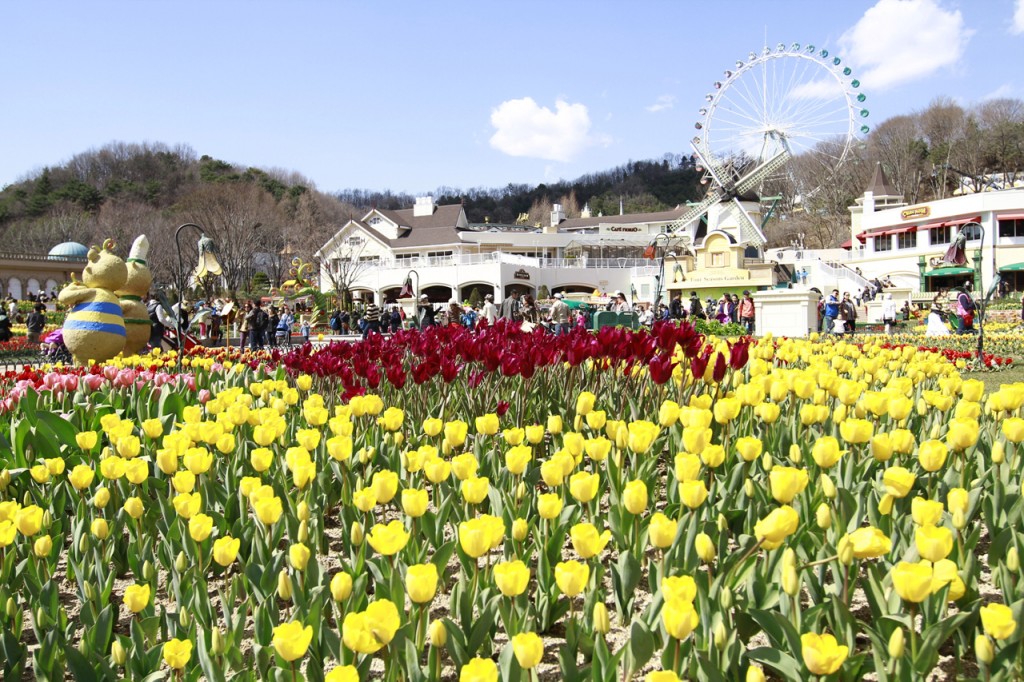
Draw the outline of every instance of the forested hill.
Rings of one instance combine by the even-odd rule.
[[[239,166],[206,155],[200,156],[188,146],[170,146],[158,143],[114,143],[76,155],[63,165],[45,168],[0,191],[0,230],[6,249],[42,253],[61,241],[97,242],[107,235],[122,237],[128,223],[139,229],[162,230],[171,223],[197,219],[215,204],[224,215],[230,202],[233,213],[285,232],[292,249],[310,256],[341,222],[375,207],[395,209],[410,207],[416,198],[410,194],[373,190],[345,190],[328,195],[313,189],[313,183],[298,173]],[[620,213],[620,204],[626,213],[663,210],[697,198],[703,191],[690,156],[666,154],[661,160],[632,161],[616,168],[546,185],[510,184],[501,188],[475,188],[464,190],[442,185],[432,193],[437,203],[464,203],[470,222],[514,223],[522,214],[528,214],[531,223],[548,221],[552,203],[562,203],[567,216],[574,217],[588,203],[593,215]]]
[[[530,224],[548,221],[552,203],[561,203],[568,217],[576,217],[585,205],[589,205],[592,215],[618,215],[621,210],[631,213],[665,210],[703,196],[704,190],[691,156],[666,153],[661,160],[631,161],[614,169],[584,175],[574,180],[535,185],[511,184],[498,188],[475,187],[467,190],[445,186],[438,187],[432,194],[438,204],[463,203],[470,222],[514,223],[521,214],[528,214]],[[387,210],[412,206],[415,196],[400,193],[349,189],[336,193],[339,199],[348,204],[364,207],[376,206]]]

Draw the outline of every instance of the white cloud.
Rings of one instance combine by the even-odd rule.
[[[567,162],[586,148],[598,142],[590,133],[591,123],[587,107],[581,103],[571,104],[562,100],[556,101],[555,110],[540,106],[530,97],[505,101],[492,111],[491,122],[496,131],[490,139],[490,146],[508,155],[538,158],[555,161]]]
[[[982,97],[982,101],[1011,97],[1013,94],[1014,90],[1011,84],[1005,83]]]
[[[662,95],[657,98],[655,103],[645,108],[649,112],[654,113],[666,110],[672,109],[676,98],[670,95]]]
[[[859,21],[840,38],[840,45],[848,60],[858,68],[858,76],[866,88],[882,90],[927,76],[942,68],[956,65],[962,57],[967,43],[974,31],[966,27],[960,10],[946,10],[935,0],[880,0],[866,12]]]
[[[787,96],[797,99],[832,99],[838,95],[841,96],[842,90],[840,83],[833,78],[827,78],[819,80],[811,81],[794,87]]]
[[[1024,0],[1016,0],[1014,12],[1011,27],[1011,32],[1015,34],[1024,34]]]

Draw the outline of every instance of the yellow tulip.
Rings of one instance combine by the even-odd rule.
[[[341,602],[347,599],[352,592],[353,582],[351,575],[345,572],[337,572],[332,578],[330,584],[330,590],[334,601]]]
[[[966,592],[966,586],[959,575],[956,564],[947,558],[936,562],[932,565],[933,575],[931,589],[932,594],[939,592],[944,586],[949,585],[948,599],[951,601],[958,601]],[[931,563],[923,559],[922,563]]]
[[[470,504],[478,504],[487,498],[488,492],[490,488],[488,477],[470,477],[461,482],[460,488],[463,498]]]
[[[604,427],[607,420],[607,416],[605,410],[593,410],[585,415],[587,424],[590,429],[597,431]]]
[[[675,456],[674,463],[674,471],[677,481],[681,483],[688,481],[695,480],[700,476],[701,460],[697,455],[690,453],[679,453]]]
[[[543,441],[545,430],[544,425],[534,424],[525,427],[525,436],[527,441],[532,444],[538,444]]]
[[[460,447],[464,444],[468,433],[468,424],[460,420],[445,423],[443,428],[445,441],[452,449]]]
[[[575,499],[584,504],[588,503],[595,498],[599,490],[600,480],[599,474],[581,471],[570,477],[569,485],[571,494]]]
[[[505,464],[510,473],[514,475],[521,475],[525,471],[527,464],[532,460],[532,450],[529,446],[517,445],[509,449],[505,454]]]
[[[124,594],[124,602],[131,612],[137,614],[146,608],[149,604],[151,593],[151,589],[149,585],[142,585],[134,584],[127,587]]]
[[[663,597],[666,602],[671,601],[693,602],[696,597],[696,583],[692,576],[670,576],[663,578],[661,586],[661,590]]]
[[[783,466],[774,466],[769,474],[769,481],[771,494],[776,501],[783,504],[790,504],[794,498],[804,490],[809,482],[807,470]]]
[[[622,498],[624,505],[629,513],[636,515],[642,514],[646,509],[648,501],[648,493],[646,483],[642,480],[637,479],[629,482],[625,485]]]
[[[100,518],[92,520],[90,527],[90,532],[99,540],[105,540],[109,535],[109,527],[106,519]]]
[[[443,427],[443,423],[441,419],[435,418],[426,418],[422,424],[423,433],[429,437],[435,437],[440,433]]]
[[[1007,440],[1016,444],[1024,441],[1024,419],[1017,417],[1011,417],[1004,420],[1001,425],[1001,429],[1002,433]]]
[[[584,391],[578,395],[576,403],[576,413],[580,415],[584,416],[593,410],[596,401],[596,397],[593,393]]]
[[[659,549],[666,549],[674,543],[678,528],[678,522],[671,519],[661,512],[657,512],[652,515],[648,529],[648,539],[652,546]]]
[[[680,407],[678,403],[670,400],[664,400],[659,408],[659,412],[658,421],[660,426],[664,428],[668,428],[672,426],[678,421],[680,414]]]
[[[893,587],[902,600],[913,603],[920,603],[931,594],[932,572],[931,566],[906,562],[900,562],[890,571]]]
[[[600,554],[611,539],[611,532],[607,530],[600,534],[594,525],[589,523],[578,523],[571,528],[570,533],[572,544],[576,552],[584,559],[588,559]]]
[[[496,525],[486,517],[482,516],[459,523],[458,532],[460,545],[465,553],[472,558],[476,559],[482,556],[493,548],[495,541]]]
[[[1017,624],[1011,608],[1003,604],[995,603],[990,603],[980,609],[982,626],[986,634],[997,640],[1004,640],[1010,637],[1016,630]]]
[[[801,637],[802,658],[809,671],[815,675],[830,675],[839,669],[848,656],[849,650],[847,646],[838,644],[834,636],[830,634],[805,633]]]
[[[678,640],[685,640],[699,624],[699,618],[692,601],[687,601],[676,599],[671,599],[666,601],[662,608],[662,621],[668,636]]]
[[[19,532],[26,537],[34,535],[40,531],[42,527],[43,517],[43,510],[36,505],[30,505],[19,509],[15,512],[13,522]]]
[[[405,514],[413,518],[417,518],[423,516],[427,511],[429,504],[429,498],[427,490],[408,488],[402,491],[401,496],[402,507]]]
[[[371,487],[376,497],[377,504],[387,504],[393,499],[397,492],[399,480],[397,472],[388,470],[382,470],[374,473],[371,482]]]
[[[183,641],[175,638],[170,640],[163,645],[162,652],[162,656],[165,663],[173,669],[178,670],[183,669],[190,659],[193,646],[192,642],[188,639]]]
[[[498,433],[499,427],[499,419],[497,415],[493,413],[489,413],[475,418],[475,425],[477,433],[486,436],[492,436]]]
[[[190,535],[197,543],[206,540],[212,532],[213,524],[213,519],[209,516],[203,513],[199,513],[192,516],[189,520],[188,526]]]
[[[423,471],[429,481],[435,484],[439,483],[449,478],[453,467],[447,461],[435,456],[435,458],[425,461],[423,467]]]
[[[681,502],[690,509],[695,509],[701,506],[706,500],[708,496],[708,491],[703,479],[697,479],[684,482],[679,485],[679,493]]]
[[[94,431],[84,431],[76,434],[76,443],[81,450],[86,451],[91,451],[96,445],[98,441],[98,433]]]
[[[409,566],[406,572],[405,586],[411,601],[418,604],[424,604],[432,601],[436,593],[438,581],[438,571],[436,565],[432,563],[418,564]]]
[[[525,591],[529,583],[530,571],[521,560],[498,563],[494,568],[493,577],[498,588],[505,597],[516,597]]]
[[[761,440],[755,437],[745,436],[736,440],[736,449],[741,458],[747,462],[751,462],[760,457],[763,450],[763,445]]]
[[[854,557],[860,559],[872,559],[887,555],[892,550],[892,541],[879,528],[867,527],[859,528],[847,536],[852,547]]]
[[[68,478],[72,485],[77,490],[81,490],[89,486],[92,482],[95,474],[92,468],[83,464],[79,464],[74,467],[69,474]]]
[[[976,419],[964,418],[954,418],[948,422],[948,430],[946,438],[947,445],[954,450],[965,450],[971,447],[977,442],[979,435],[979,424]]]
[[[379,422],[385,431],[392,432],[398,431],[402,427],[404,420],[404,412],[400,408],[394,407],[389,407],[384,412]]]
[[[887,494],[895,498],[903,498],[908,494],[913,486],[917,476],[903,467],[889,467],[883,474],[883,482]]]
[[[497,667],[493,660],[476,657],[467,662],[463,667],[460,672],[459,682],[497,682],[499,678]]]
[[[715,421],[720,424],[725,424],[736,418],[739,414],[742,404],[737,398],[721,398],[713,404],[713,412]]]
[[[851,444],[860,444],[869,442],[873,435],[874,426],[870,421],[859,419],[847,419],[840,424],[840,433],[844,441]]]
[[[223,567],[227,567],[235,561],[241,544],[240,540],[227,536],[223,536],[214,541],[213,548],[213,558],[216,563]]]
[[[946,461],[948,453],[947,446],[940,441],[932,439],[921,443],[918,452],[918,459],[920,464],[925,471],[931,472],[935,472],[941,469],[944,465]]]
[[[402,521],[396,519],[385,525],[378,523],[372,527],[366,539],[376,552],[385,556],[390,556],[395,554],[405,547],[411,534],[406,530]]]
[[[555,580],[558,587],[562,593],[569,597],[574,597],[581,593],[586,586],[590,575],[590,569],[588,564],[583,563],[573,560],[563,562],[559,562],[555,567]]]
[[[716,468],[724,462],[725,456],[725,451],[723,446],[715,444],[707,444],[702,450],[700,454],[700,458],[703,463],[710,468]]]
[[[141,423],[141,427],[144,434],[150,439],[154,440],[162,436],[164,431],[163,424],[159,419],[154,418],[145,420]]]
[[[695,549],[698,556],[704,563],[710,563],[714,561],[716,557],[716,548],[714,543],[708,535],[704,533],[699,533],[695,539]]]
[[[563,505],[562,498],[557,494],[553,493],[539,494],[537,500],[538,512],[543,519],[550,520],[558,517],[561,512]]]
[[[799,524],[799,514],[790,506],[784,505],[769,513],[766,517],[756,522],[755,527],[755,535],[765,549],[774,549],[781,545],[783,540],[795,532]]]
[[[828,469],[835,465],[843,453],[840,450],[838,440],[831,436],[823,436],[816,441],[812,449],[812,457],[819,467],[824,469]]]
[[[475,476],[479,466],[479,462],[472,453],[465,453],[452,458],[451,464],[452,470],[457,478],[461,481],[471,477]]]
[[[912,501],[911,509],[914,523],[920,526],[933,526],[938,524],[942,517],[944,510],[943,506],[940,502],[934,501],[921,497],[915,497]]]
[[[300,572],[305,570],[311,555],[311,551],[303,543],[297,543],[289,546],[289,562],[293,569]]]
[[[286,661],[291,662],[303,657],[312,641],[313,631],[312,626],[304,626],[298,621],[291,621],[274,627],[272,645],[279,656]]]
[[[275,496],[258,499],[254,504],[254,511],[259,521],[268,526],[272,525],[278,521],[283,512],[282,502],[281,499]]]
[[[947,494],[947,505],[951,513],[957,511],[966,514],[969,507],[969,495],[968,491],[962,488],[951,488]]]
[[[528,670],[537,666],[540,662],[543,656],[544,650],[543,640],[535,633],[531,632],[526,632],[515,635],[511,641],[514,654],[521,668]]]
[[[953,548],[953,533],[948,528],[937,526],[924,526],[915,529],[915,544],[921,557],[934,563],[947,557]]]
[[[644,420],[639,420],[628,423],[628,434],[627,443],[630,450],[635,453],[640,454],[646,453],[651,447],[661,428],[652,422]]]

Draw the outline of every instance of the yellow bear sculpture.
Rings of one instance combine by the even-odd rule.
[[[146,304],[142,297],[147,294],[152,283],[152,275],[146,260],[148,255],[149,243],[145,235],[140,235],[133,243],[126,262],[127,272],[127,280],[124,286],[115,293],[119,296],[126,332],[126,340],[123,351],[126,356],[139,353],[147,346],[151,335],[151,322]]]
[[[90,361],[103,362],[114,357],[125,348],[126,333],[122,310],[117,296],[114,292],[123,289],[128,277],[128,271],[125,262],[111,251],[114,242],[107,240],[100,251],[95,246],[88,251],[88,263],[84,269],[81,283],[74,281],[62,290],[58,298],[61,303],[71,308],[63,327],[63,338],[77,365],[87,365]]]

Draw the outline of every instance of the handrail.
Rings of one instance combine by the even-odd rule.
[[[35,261],[45,261],[68,262],[83,263],[87,262],[87,258],[83,256],[47,255],[49,254],[30,254],[18,252],[4,252],[0,251],[0,259]]]

